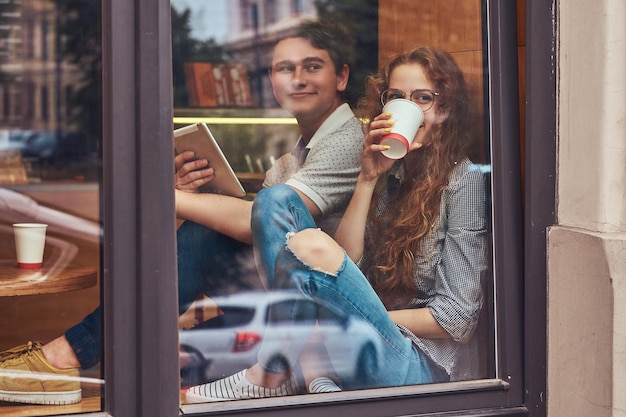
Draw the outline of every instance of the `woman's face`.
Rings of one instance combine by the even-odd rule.
[[[402,64],[394,68],[389,77],[389,84],[388,88],[402,90],[407,98],[414,90],[421,89],[425,89],[435,91],[434,85],[428,80],[422,66],[416,63]],[[424,120],[417,132],[413,142],[410,147],[409,152],[427,145],[431,142],[431,129],[434,124],[438,123],[440,119],[437,113],[437,103],[436,99],[434,105],[424,113]]]

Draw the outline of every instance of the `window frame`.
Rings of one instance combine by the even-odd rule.
[[[179,388],[176,281],[174,202],[172,124],[170,0],[102,0],[103,86],[103,181],[101,201],[103,216],[103,275],[104,337],[103,356],[105,387],[104,410],[112,416],[178,416],[179,404]]]
[[[104,363],[106,390],[103,415],[171,416],[180,415],[179,403],[176,286],[175,228],[173,186],[173,154],[170,141],[172,128],[170,14],[170,0],[110,0],[102,2],[103,60],[103,130],[104,176],[102,200],[104,237],[103,244]],[[381,415],[432,415],[512,416],[545,415],[546,362],[545,347],[545,283],[546,271],[545,228],[554,222],[555,158],[555,6],[538,0],[525,0],[528,32],[526,103],[525,188],[524,214],[522,218],[520,154],[518,143],[519,127],[518,85],[515,1],[487,0],[490,74],[488,93],[491,105],[494,241],[499,352],[497,359],[499,372],[505,383],[482,383],[478,381],[442,384],[440,392],[432,392],[432,386],[391,388],[302,399],[297,397],[264,400],[260,409],[257,401],[215,405],[213,411],[223,410],[219,415],[243,415],[255,407],[255,416],[275,415],[304,416],[313,413]],[[186,406],[185,414],[216,415],[206,405]]]

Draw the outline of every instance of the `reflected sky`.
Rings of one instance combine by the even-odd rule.
[[[172,0],[171,4],[179,13],[188,8],[192,11],[191,24],[193,37],[199,40],[207,40],[211,38],[215,39],[219,43],[226,41],[228,31],[227,0]]]

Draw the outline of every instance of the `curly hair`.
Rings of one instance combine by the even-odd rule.
[[[432,47],[419,47],[393,57],[378,75],[368,77],[366,84],[366,95],[359,103],[360,115],[369,121],[382,112],[380,93],[389,87],[389,79],[395,68],[407,64],[418,64],[439,94],[432,110],[438,112],[437,124],[432,127],[430,143],[418,151],[409,153],[403,160],[406,176],[401,186],[398,198],[390,210],[398,215],[391,219],[369,215],[372,220],[370,238],[376,241],[368,241],[366,247],[372,249],[368,255],[372,262],[366,274],[388,309],[404,308],[414,298],[416,287],[414,272],[416,255],[429,259],[422,246],[423,238],[433,231],[438,219],[441,197],[456,163],[466,157],[470,139],[469,130],[470,110],[468,90],[461,71],[451,55],[443,50]],[[375,209],[380,193],[377,189],[371,208]],[[379,187],[385,184],[379,181]]]

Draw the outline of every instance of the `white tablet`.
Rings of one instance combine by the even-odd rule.
[[[215,172],[215,176],[213,180],[199,188],[199,191],[216,193],[228,195],[236,197],[243,197],[246,193],[212,134],[205,123],[197,123],[174,130],[174,144],[176,152],[179,153],[190,150],[194,152],[196,159],[207,159],[209,162],[209,166],[213,168]]]

